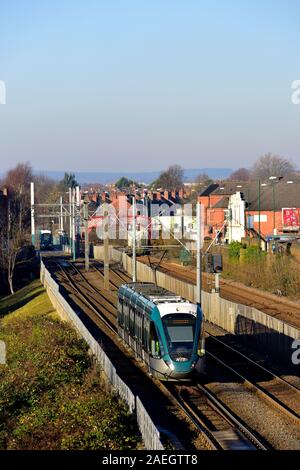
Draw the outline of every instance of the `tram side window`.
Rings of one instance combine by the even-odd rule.
[[[144,315],[141,311],[140,322],[140,341],[143,346],[144,343],[144,341],[143,336],[144,336],[143,329],[144,319]]]
[[[130,313],[129,330],[131,335],[134,336],[134,331],[135,315],[135,311],[133,306],[131,306],[130,309]]]
[[[154,323],[152,320],[150,323],[150,350],[151,356],[158,358],[161,357],[161,354],[159,341],[155,327]]]
[[[129,325],[129,307],[127,302],[125,301],[124,300],[123,306],[124,322],[124,326],[128,331]]]
[[[149,321],[145,314],[143,316],[143,336],[142,341],[144,350],[147,352],[149,352]]]
[[[137,309],[135,313],[135,335],[139,340],[141,337],[141,312]]]

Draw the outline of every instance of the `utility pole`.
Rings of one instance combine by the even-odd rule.
[[[220,273],[215,273],[215,293],[219,294],[220,292]]]
[[[105,207],[104,218],[104,289],[109,290],[109,248],[108,227],[108,211]]]
[[[273,181],[272,186],[272,191],[273,195],[272,193],[273,199],[273,234],[276,235],[276,231],[275,216],[275,185]]]
[[[232,208],[230,196],[229,197],[229,243],[233,242],[232,241],[232,224],[233,220],[232,215]]]
[[[75,190],[76,189],[72,188],[72,249],[73,261],[77,260],[76,259],[76,237],[75,212]]]
[[[63,222],[63,199],[61,195],[60,198],[60,221],[59,225],[60,231],[60,235],[62,238],[62,233],[64,225]]]
[[[269,179],[271,181],[272,185],[272,191],[273,209],[273,235],[276,235],[277,233],[276,229],[275,212],[275,181],[279,182],[282,177],[272,176],[270,176]]]
[[[72,223],[72,190],[73,189],[69,188],[69,215],[70,213],[69,220],[69,245],[71,253],[72,253],[72,242],[73,238],[72,231],[73,224]]]
[[[76,250],[77,256],[79,256],[80,252],[80,187],[76,185],[75,192],[75,213],[76,237],[75,236]]]
[[[247,236],[250,237],[249,227],[250,211],[250,191],[249,184],[247,190],[248,194],[247,209],[248,214],[247,217],[246,229],[247,227]]]
[[[132,205],[132,281],[136,283],[136,201],[135,196],[133,196]]]
[[[31,241],[33,246],[35,247],[35,222],[34,203],[35,203],[34,196],[34,182],[31,182],[30,184],[31,202]]]
[[[89,271],[89,242],[88,223],[88,197],[86,193],[84,197],[83,212],[84,221],[85,237],[85,270],[88,271]]]
[[[261,183],[259,179],[258,181],[258,226],[259,244],[259,251],[261,248],[261,227],[260,222],[261,216],[260,218],[261,207],[260,203],[261,195]]]
[[[197,288],[196,301],[201,307],[201,292],[202,288],[201,275],[201,207],[200,202],[197,202],[196,209],[196,228],[197,232],[196,251],[196,259],[197,265],[196,269],[197,273]]]

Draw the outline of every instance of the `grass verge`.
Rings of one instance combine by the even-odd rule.
[[[87,345],[70,326],[60,320],[42,286],[37,280],[13,295],[0,300],[0,340],[5,341],[7,352],[7,365],[0,365],[0,449],[110,449],[134,449],[140,446],[139,433],[134,419],[130,414],[126,405],[118,397],[107,392],[100,376],[100,372],[89,356]]]

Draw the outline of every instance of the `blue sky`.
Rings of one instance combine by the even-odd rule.
[[[300,168],[300,106],[291,104],[291,82],[300,78],[300,1],[271,1],[131,0],[42,1],[0,0],[0,79],[6,83],[7,103],[0,106],[0,171],[4,171],[20,160],[29,160],[37,170],[60,170],[135,171],[160,169],[176,162],[187,168],[250,166],[259,155],[269,151],[291,158]]]

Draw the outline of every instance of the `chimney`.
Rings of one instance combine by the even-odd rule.
[[[174,190],[172,190],[171,194],[172,198],[175,198],[176,196],[176,191]]]
[[[102,190],[101,197],[102,202],[105,202],[106,200],[106,193],[107,192],[103,191]]]
[[[183,199],[184,198],[183,189],[182,187],[178,192],[178,195],[179,199]]]
[[[169,199],[169,191],[164,191],[164,197],[165,199]]]
[[[156,194],[156,198],[157,200],[161,200],[161,193],[159,190]]]

